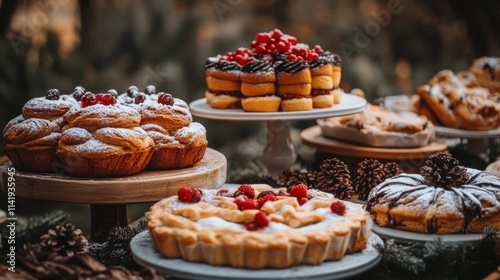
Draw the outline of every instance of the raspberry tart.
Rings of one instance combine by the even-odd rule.
[[[303,264],[318,265],[325,261],[342,259],[345,254],[359,251],[365,248],[372,222],[367,212],[358,205],[336,199],[331,195],[299,184],[288,189],[274,189],[267,185],[242,185],[236,189],[207,189],[201,190],[184,187],[178,190],[178,195],[164,199],[152,206],[147,214],[149,230],[154,247],[166,258],[181,258],[190,262],[201,262],[213,265],[255,269],[266,268],[283,268]]]

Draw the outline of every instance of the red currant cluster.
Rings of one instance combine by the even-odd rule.
[[[241,66],[243,66],[250,62],[257,60],[255,59],[257,58],[253,57],[252,52],[251,50],[246,48],[241,47],[236,50],[236,51],[228,53],[222,56],[221,55],[221,60],[232,61],[236,62]]]
[[[297,45],[297,40],[295,37],[282,33],[279,29],[275,29],[272,31],[259,33],[255,36],[255,40],[250,43],[250,49],[257,54],[262,55],[275,55],[279,53],[284,53],[288,52],[291,47]]]
[[[320,46],[316,45],[313,49],[309,48],[309,46],[305,44],[298,44],[296,45],[291,47],[287,54],[286,59],[289,61],[313,61],[319,58],[319,53],[323,52]]]
[[[82,107],[86,107],[98,104],[107,105],[113,105],[117,103],[116,99],[112,94],[108,93],[105,94],[101,93],[95,94],[91,92],[86,92],[81,98],[81,103]]]

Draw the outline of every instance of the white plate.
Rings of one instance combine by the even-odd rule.
[[[415,242],[420,243],[432,241],[453,242],[476,242],[482,240],[482,234],[444,234],[440,235],[436,234],[429,234],[419,233],[378,226],[377,224],[373,224],[372,231],[376,233],[381,237],[385,239],[393,239],[397,242],[406,243],[411,242]]]
[[[288,279],[309,279],[307,280],[337,279],[354,276],[370,269],[376,265],[381,259],[381,254],[374,246],[383,244],[382,239],[375,234],[371,233],[368,241],[367,248],[361,252],[345,255],[343,259],[339,261],[329,261],[317,266],[307,265],[303,265],[282,269],[262,269],[256,270],[236,268],[224,266],[216,266],[200,263],[192,263],[179,259],[171,259],[163,258],[152,246],[150,236],[148,231],[144,231],[133,238],[130,245],[134,260],[141,265],[151,267],[162,273],[177,277],[189,279],[273,279],[277,280]]]
[[[480,131],[466,130],[446,127],[440,126],[435,125],[435,131],[437,135],[449,137],[468,138],[477,138],[481,139],[490,138],[495,138],[500,137],[500,129],[496,129],[487,131]]]
[[[235,121],[258,121],[281,120],[304,120],[353,114],[363,111],[366,105],[366,99],[350,94],[343,94],[340,103],[328,108],[317,108],[310,110],[303,111],[273,112],[246,112],[241,109],[215,109],[210,107],[207,103],[205,98],[199,99],[192,102],[189,105],[192,115],[208,119]]]

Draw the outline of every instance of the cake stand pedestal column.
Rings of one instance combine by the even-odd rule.
[[[297,158],[297,153],[290,134],[290,122],[285,120],[276,120],[274,121],[268,121],[267,125],[266,144],[263,150],[262,159],[263,164],[266,166],[269,174],[273,177],[278,177],[279,173],[290,168],[295,162]]]

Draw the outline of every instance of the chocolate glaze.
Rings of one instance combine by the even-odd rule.
[[[366,204],[366,210],[373,215],[377,214],[371,211],[376,204],[388,204],[388,222],[391,227],[398,226],[395,220],[391,217],[390,213],[392,209],[410,198],[409,195],[415,195],[415,200],[419,196],[432,194],[432,198],[429,205],[435,203],[445,193],[451,195],[457,210],[461,210],[464,218],[461,232],[465,234],[470,223],[474,218],[479,218],[482,214],[482,206],[480,198],[476,197],[474,192],[469,191],[474,190],[488,196],[488,199],[495,200],[500,204],[500,179],[493,175],[487,172],[470,169],[468,169],[469,177],[464,185],[453,187],[447,189],[425,185],[423,177],[418,174],[402,174],[393,178],[389,179],[375,187],[370,194]],[[436,233],[440,225],[437,224],[436,215],[429,220],[427,227],[427,233]]]
[[[213,68],[218,70],[227,71],[237,71],[241,70],[241,66],[236,62],[232,61],[221,60],[216,57],[211,57],[206,61],[205,65],[205,69],[208,69]]]
[[[274,69],[271,64],[268,63],[263,61],[255,61],[253,62],[248,63],[242,68],[242,72],[250,73],[263,72],[274,72]]]
[[[341,62],[341,57],[328,51],[324,51],[326,52],[320,53],[318,58],[312,61],[308,62],[309,67],[312,68],[316,68],[327,64],[331,64],[336,66],[340,66]]]
[[[280,62],[276,62],[274,66],[277,73],[278,72],[295,73],[299,72],[307,67],[307,63],[300,61],[278,61]]]

